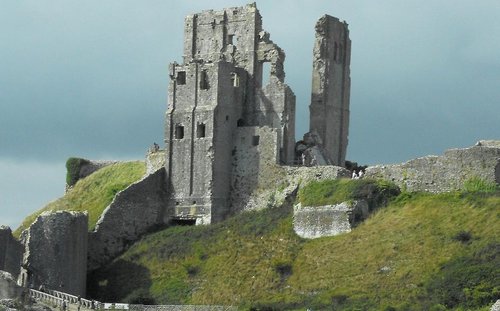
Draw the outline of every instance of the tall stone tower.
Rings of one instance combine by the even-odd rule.
[[[275,156],[270,158],[276,163],[288,164],[294,161],[295,129],[295,95],[284,82],[283,63],[285,56],[282,50],[269,39],[269,34],[263,30],[261,16],[254,3],[243,7],[230,8],[219,11],[208,10],[186,17],[183,64],[170,64],[169,105],[167,110],[165,131],[167,190],[169,194],[164,218],[205,224],[222,219],[231,212],[232,202],[239,200],[237,190],[254,184],[259,170],[262,145],[269,146]],[[270,72],[262,73],[265,62],[270,63]],[[263,74],[269,74],[269,84],[263,85]]]
[[[316,36],[313,54],[312,93],[310,108],[310,132],[317,132],[321,139],[327,156],[333,165],[344,166],[348,141],[350,86],[350,63],[351,43],[347,24],[332,16],[325,15],[318,20],[316,27]]]

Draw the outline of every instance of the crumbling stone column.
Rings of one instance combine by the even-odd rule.
[[[310,131],[316,131],[320,136],[323,142],[325,150],[333,165],[344,166],[348,140],[349,114],[350,88],[350,63],[351,43],[347,24],[332,16],[325,15],[318,20],[316,27],[316,36],[313,54],[312,93],[310,108]]]

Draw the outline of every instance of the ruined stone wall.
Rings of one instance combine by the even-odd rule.
[[[23,263],[19,283],[36,288],[43,284],[47,288],[58,290],[75,295],[85,296],[86,289],[88,218],[86,213],[59,211],[57,212],[44,212],[35,220],[31,226],[22,233],[21,240],[24,246],[24,252]]]
[[[8,272],[15,278],[19,275],[23,249],[21,244],[12,236],[12,232],[10,227],[4,226],[0,226],[0,270]]]
[[[93,270],[110,261],[126,249],[128,245],[135,241],[153,227],[159,224],[163,223],[163,219],[169,219],[168,211],[164,210],[166,195],[164,184],[165,174],[163,168],[156,172],[143,178],[117,194],[110,205],[106,209],[99,220],[94,231],[89,233],[89,241],[88,264],[89,270]]]
[[[347,24],[334,17],[326,15],[319,19],[316,25],[316,37],[313,55],[312,93],[310,109],[310,131],[316,131],[320,136],[327,154],[334,165],[344,166],[348,140],[350,85],[350,63],[351,43]]]
[[[441,156],[428,156],[412,160],[405,163],[392,165],[380,165],[368,167],[365,176],[369,177],[386,179],[395,182],[400,188],[410,191],[445,192],[460,189],[462,189],[464,182],[473,178],[479,178],[486,181],[500,183],[500,149],[493,144],[489,144],[494,147],[482,146],[478,146],[462,149],[454,149],[448,150]]]

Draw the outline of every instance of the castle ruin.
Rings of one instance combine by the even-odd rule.
[[[211,10],[186,17],[183,64],[170,64],[169,105],[166,114],[165,140],[166,156],[166,177],[168,197],[166,205],[166,218],[205,224],[220,220],[232,212],[232,207],[238,199],[236,193],[240,185],[255,185],[259,170],[265,169],[263,157],[278,165],[304,164],[303,156],[304,150],[312,145],[319,149],[320,161],[308,161],[313,165],[344,165],[348,130],[350,80],[349,76],[350,42],[346,23],[327,15],[320,19],[316,27],[316,44],[314,50],[311,113],[311,135],[317,137],[312,144],[301,149],[296,149],[295,132],[295,95],[289,86],[285,84],[284,60],[286,53],[270,39],[270,35],[262,28],[262,18],[254,3],[246,6],[215,11]],[[271,64],[269,72],[264,72],[265,63]],[[270,81],[264,86],[265,74]]]

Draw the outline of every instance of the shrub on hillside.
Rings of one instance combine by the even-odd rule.
[[[86,164],[91,163],[87,160],[82,158],[78,158],[70,157],[66,162],[67,175],[66,176],[66,182],[67,186],[72,186],[78,181],[81,167]]]

